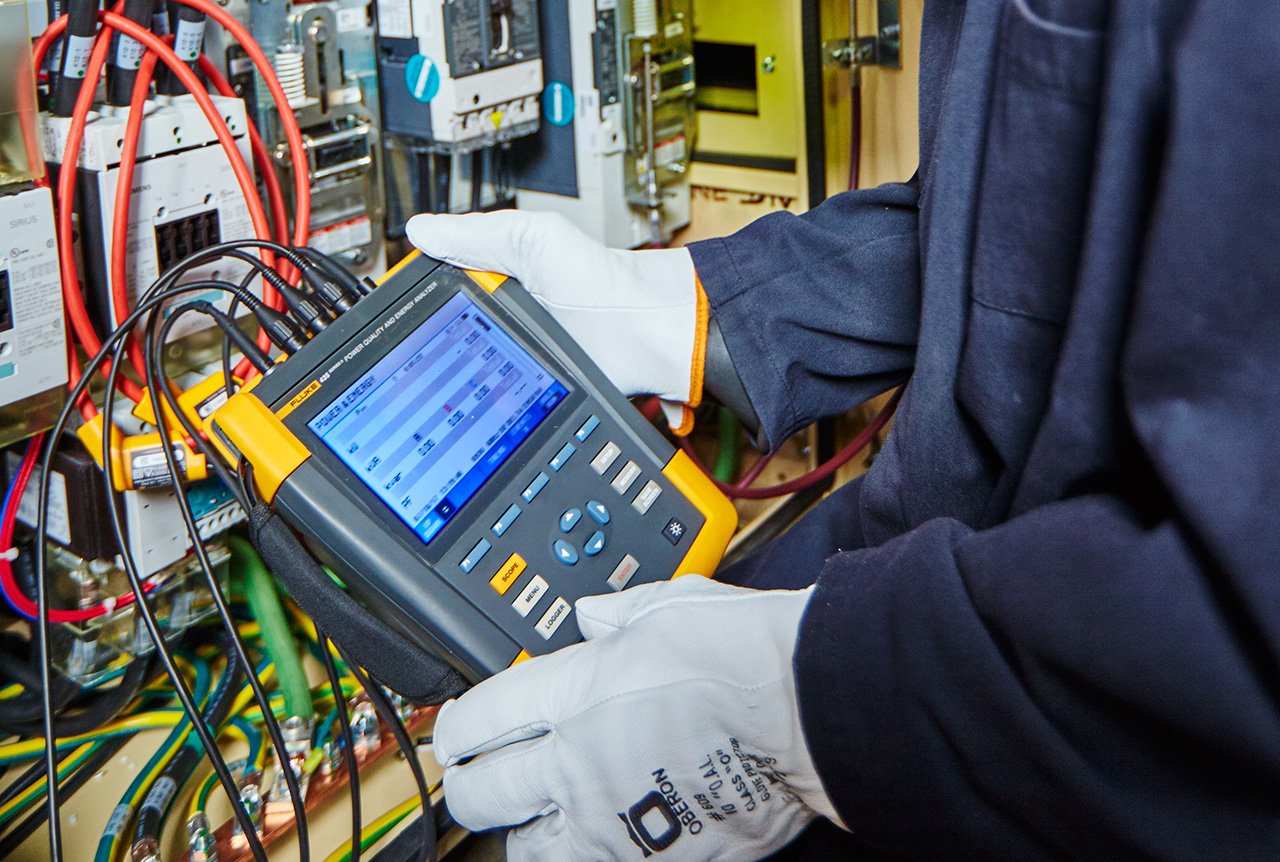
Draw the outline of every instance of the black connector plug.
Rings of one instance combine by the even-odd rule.
[[[283,298],[291,313],[313,334],[318,334],[326,329],[332,318],[327,310],[313,302],[306,294],[286,284],[275,287]]]
[[[293,287],[275,271],[264,267],[261,274],[283,298],[291,313],[302,322],[307,329],[314,334],[322,332],[329,324],[331,317],[327,310],[314,303],[307,295]]]
[[[268,306],[255,296],[246,291],[238,297],[251,311],[273,344],[289,356],[306,345],[307,336],[303,329],[286,315]]]
[[[271,369],[272,364],[270,359],[250,336],[238,327],[233,319],[208,301],[199,300],[190,303],[192,307],[213,319],[229,339],[259,372],[264,374]]]
[[[339,316],[353,308],[359,298],[358,294],[353,298],[338,282],[333,279],[321,268],[308,261],[308,265],[302,269],[301,274],[303,279],[317,297],[323,301],[329,309]]]
[[[339,285],[349,298],[356,301],[368,292],[363,288],[359,279],[339,263],[317,249],[306,247],[293,250],[328,276],[332,280]]]
[[[305,346],[307,339],[302,329],[284,314],[267,306],[263,305],[253,312],[275,346],[289,355]]]

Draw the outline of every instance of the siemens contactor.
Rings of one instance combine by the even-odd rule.
[[[581,639],[573,609],[580,598],[688,573],[712,574],[737,523],[734,508],[696,467],[638,414],[553,319],[519,285],[496,276],[469,273],[417,256],[395,268],[379,288],[249,390],[233,396],[210,420],[215,437],[251,464],[256,488],[369,609],[410,639],[442,655],[473,680],[488,676],[526,657],[552,651]]]

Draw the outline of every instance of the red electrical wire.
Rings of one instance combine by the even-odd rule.
[[[133,173],[136,165],[136,154],[152,78],[157,60],[155,55],[148,51],[138,72],[123,140],[113,219],[113,237],[127,237]],[[247,119],[247,130],[253,155],[266,189],[275,230],[272,236],[284,245],[290,240],[282,190],[263,141],[254,123]],[[123,320],[129,312],[126,284],[127,242],[115,242],[112,247],[111,262],[112,298],[116,319]],[[200,67],[221,95],[235,97],[234,91],[204,54],[199,57]],[[141,347],[136,339],[131,339],[129,345],[130,362],[140,377],[146,376]],[[172,44],[173,36],[164,36],[165,44]]]
[[[149,50],[144,56],[137,71],[122,143],[113,215],[113,227],[110,260],[111,299],[116,320],[124,321],[130,313],[127,291],[127,264],[128,234],[134,172],[146,105],[158,56]],[[142,348],[138,338],[130,336],[126,349],[131,364],[140,379],[145,379],[146,371]],[[168,44],[172,43],[172,36],[164,38]]]
[[[88,113],[94,97],[97,83],[110,46],[110,30],[103,28],[93,49],[72,117],[63,157],[64,165],[59,174],[55,196],[59,258],[64,305],[70,329],[87,352],[95,355],[102,345],[85,308],[78,280],[73,240],[72,217],[76,173],[74,166],[78,158]],[[67,16],[62,16],[50,25],[37,41],[33,51],[34,68],[42,67],[45,54],[53,40],[67,28]],[[120,391],[136,403],[141,398],[142,390],[132,381],[120,376]],[[96,415],[96,406],[82,401],[80,405],[82,413]],[[109,372],[110,362],[104,363],[103,373]]]
[[[45,435],[41,433],[32,437],[22,460],[12,488],[0,527],[0,549],[11,549],[19,503],[28,485],[43,446]],[[73,610],[51,609],[47,613],[50,621],[56,623],[80,623],[132,604],[136,598],[134,592],[129,592],[118,598],[89,608]],[[5,556],[0,556],[0,586],[9,602],[20,612],[33,619],[37,618],[38,607],[35,602],[23,593],[16,582],[10,560]]]
[[[245,195],[259,237],[267,240],[271,235],[251,175],[222,118],[210,100],[207,91],[188,67],[151,32],[113,12],[98,14],[103,23],[86,74],[86,80],[96,81],[103,67],[112,28],[119,29],[155,52],[186,86],[202,109],[227,153]],[[241,43],[264,77],[278,108],[282,107],[281,116],[297,178],[295,190],[295,210],[299,215],[294,235],[295,245],[305,244],[309,231],[310,189],[300,131],[266,57],[244,28],[218,7],[196,1],[187,4],[200,8],[232,32]],[[87,352],[95,353],[102,347],[87,314],[76,278],[71,243],[70,215],[74,200],[74,171],[61,171],[59,186],[59,225],[60,255],[63,259],[63,293],[72,329]],[[78,153],[88,112],[92,104],[94,87],[82,87],[64,151]],[[34,62],[39,66],[52,41],[66,29],[66,16],[52,23],[36,42]],[[137,402],[142,391],[131,381],[119,377],[124,394]],[[282,301],[268,285],[264,285],[264,301],[277,306]],[[279,216],[283,210],[283,196],[273,202],[273,214]],[[87,417],[96,414],[96,408],[90,403],[80,407]],[[264,262],[273,263],[273,256],[263,252]],[[254,154],[265,159],[265,146]],[[260,332],[259,343],[266,342],[265,334]],[[103,367],[104,374],[110,370],[108,364]]]
[[[310,231],[310,217],[311,205],[309,177],[310,173],[301,132],[289,103],[275,75],[273,66],[246,28],[221,6],[211,0],[176,0],[181,4],[197,9],[216,21],[239,43],[256,67],[273,99],[288,144],[295,182],[295,210],[294,245],[298,247],[306,246]]]
[[[735,483],[735,487],[739,489],[747,489],[755,482],[772,461],[774,457],[773,453],[759,456],[745,475]]]
[[[248,118],[247,129],[252,153],[266,190],[276,241],[282,244],[287,244],[289,240],[289,231],[287,215],[283,194],[273,163],[255,123]],[[206,55],[200,54],[198,60],[200,70],[221,96],[237,97],[235,91],[213,63]]]
[[[830,460],[809,473],[780,485],[762,488],[743,487],[743,483],[729,484],[712,479],[720,490],[732,499],[765,500],[790,495],[807,489],[831,477],[841,468],[869,446],[893,416],[905,389],[899,388],[878,414],[849,444]],[[680,439],[680,447],[710,477],[709,472],[699,460],[687,440]],[[754,466],[752,472],[758,474]]]
[[[201,11],[219,23],[239,43],[256,67],[273,99],[288,144],[295,183],[295,202],[294,247],[306,246],[309,237],[311,204],[309,179],[310,173],[300,129],[286,97],[275,75],[273,66],[246,28],[228,12],[212,0],[176,0],[181,3]],[[234,375],[243,380],[249,380],[258,371],[244,358],[234,369]],[[283,299],[264,284],[264,300],[278,308],[283,307]],[[265,352],[270,346],[264,332],[259,332],[258,344]]]

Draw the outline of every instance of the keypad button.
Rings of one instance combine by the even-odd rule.
[[[628,553],[618,565],[608,579],[607,583],[614,591],[620,591],[626,587],[638,570],[640,564],[635,557]]]
[[[553,552],[557,560],[562,564],[568,566],[572,566],[578,563],[580,558],[576,549],[566,541],[558,540],[553,544]]]
[[[599,475],[604,475],[617,460],[621,454],[622,451],[620,446],[614,442],[610,441],[604,446],[591,463],[592,469]]]
[[[540,576],[535,575],[519,594],[512,604],[513,609],[522,617],[528,617],[531,612],[541,600],[548,590],[549,586],[546,580]]]
[[[594,500],[588,502],[585,507],[587,513],[591,519],[601,526],[607,526],[611,520],[611,516],[609,511],[603,503]]]
[[[559,520],[559,527],[560,531],[567,534],[579,523],[582,518],[583,514],[582,510],[574,508],[566,511],[562,514]]]
[[[593,415],[581,426],[575,435],[576,439],[580,442],[586,442],[591,435],[600,425],[600,419]]]
[[[567,443],[553,459],[548,463],[553,472],[559,472],[567,463],[570,458],[575,454],[576,450],[573,444]]]
[[[594,557],[600,554],[604,550],[606,543],[606,538],[603,532],[597,531],[584,543],[583,552],[587,557]]]
[[[650,481],[644,487],[634,500],[632,504],[633,508],[641,514],[647,514],[662,493],[661,487],[655,481]]]
[[[521,495],[526,502],[532,502],[547,485],[549,482],[549,477],[544,473],[539,473]]]
[[[550,640],[559,628],[569,616],[572,610],[572,604],[561,596],[552,605],[535,626],[536,631],[546,640]]]
[[[684,523],[677,519],[672,518],[663,529],[663,535],[672,546],[678,545],[688,530]]]
[[[507,532],[521,514],[521,509],[513,503],[497,522],[493,525],[492,530],[496,536],[501,537]]]
[[[505,595],[521,576],[527,567],[526,561],[518,554],[512,554],[490,581],[490,586],[500,595]]]
[[[481,539],[460,563],[461,570],[466,573],[473,571],[487,553],[491,550],[492,546],[488,540]]]
[[[614,490],[621,494],[625,494],[631,488],[634,483],[641,475],[641,468],[633,461],[629,461],[615,478],[611,484]]]

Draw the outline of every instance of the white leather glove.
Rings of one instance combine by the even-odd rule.
[[[485,682],[439,711],[434,737],[435,755],[446,768],[445,800],[457,822],[475,831],[517,825],[506,841],[508,862],[595,862],[599,860],[640,860],[659,853],[662,860],[758,860],[789,843],[818,813],[837,820],[806,748],[799,719],[792,662],[799,624],[811,592],[753,591],[691,576],[579,601],[576,612],[586,642],[523,663]]]
[[[485,214],[415,216],[407,223],[407,238],[426,255],[466,269],[495,272],[517,279],[576,340],[625,395],[659,395],[672,426],[679,428],[690,419],[680,405],[697,406],[700,400],[708,311],[689,252],[684,249],[633,251],[609,249],[595,242],[558,214],[509,210]]]

